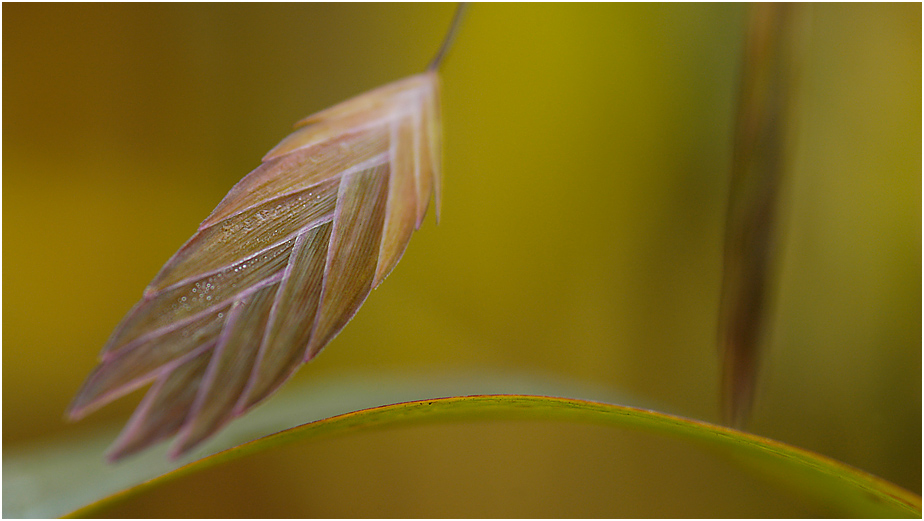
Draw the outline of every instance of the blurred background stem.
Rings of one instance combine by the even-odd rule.
[[[779,234],[780,192],[788,166],[792,140],[793,100],[797,90],[800,49],[806,28],[807,6],[792,4],[753,4],[750,9],[734,135],[731,180],[727,216],[720,315],[719,343],[722,356],[722,397],[725,421],[741,428],[748,418],[754,399],[760,354],[773,292],[773,271]]]

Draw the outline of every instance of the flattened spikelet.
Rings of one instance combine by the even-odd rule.
[[[178,433],[171,455],[181,455],[273,393],[304,362],[310,360],[334,338],[401,258],[413,231],[420,226],[434,191],[439,211],[440,161],[440,124],[437,73],[432,70],[373,90],[309,117],[264,157],[262,164],[236,184],[188,242],[165,265],[144,292],[143,297],[117,327],[101,353],[101,362],[88,378],[68,411],[73,420],[143,385],[154,382],[109,454],[113,461]]]

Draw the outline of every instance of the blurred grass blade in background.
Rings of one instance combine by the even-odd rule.
[[[147,383],[154,383],[108,455],[114,461],[179,432],[171,456],[181,455],[272,394],[304,362],[316,356],[352,318],[372,290],[382,282],[402,256],[413,231],[422,223],[432,194],[439,212],[441,168],[439,85],[437,69],[455,30],[455,22],[444,44],[426,72],[374,90],[310,116],[263,158],[264,163],[235,185],[187,243],[165,265],[144,292],[142,300],[128,313],[104,347],[99,365],[87,379],[68,411],[72,420]]]
[[[752,4],[750,12],[734,138],[731,179],[727,215],[724,257],[724,268],[720,306],[719,342],[722,360],[722,401],[725,421],[740,427],[747,421],[754,399],[761,347],[773,290],[773,271],[776,254],[781,186],[788,164],[788,151],[801,40],[807,27],[804,21],[807,7],[795,4]]]

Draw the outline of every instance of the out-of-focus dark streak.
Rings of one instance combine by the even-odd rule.
[[[770,299],[773,295],[773,269],[778,231],[778,217],[780,189],[788,166],[787,157],[788,140],[792,126],[792,109],[800,51],[807,27],[806,20],[808,6],[793,4],[753,4],[750,9],[736,122],[724,254],[724,272],[719,314],[719,344],[722,361],[722,402],[725,421],[737,427],[744,427],[754,401],[761,346],[764,341]]]

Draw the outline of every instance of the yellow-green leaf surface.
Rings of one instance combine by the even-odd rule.
[[[303,516],[496,517],[540,516],[587,517],[693,517],[706,516],[729,517],[921,517],[921,498],[881,479],[825,457],[775,441],[702,422],[636,408],[571,399],[520,395],[485,395],[416,401],[368,409],[306,424],[221,452],[109,497],[72,513],[72,517],[250,516],[250,512],[184,511],[183,494],[201,495],[230,475],[244,476],[264,458],[297,460],[300,453],[344,451],[344,460],[334,469],[298,465],[294,473],[278,477],[278,483],[235,481],[242,494],[253,494],[255,512],[272,517]],[[418,454],[394,452],[400,444],[434,436],[448,440],[444,450],[423,455],[415,470],[433,477],[425,488],[402,490],[400,475],[386,463],[412,464]],[[525,474],[521,465],[565,459],[574,473]],[[364,458],[351,457],[354,442],[371,439],[382,441],[381,449]],[[649,463],[643,475],[619,462],[640,453]],[[293,482],[303,495],[261,502]],[[592,458],[574,459],[574,448],[590,443]],[[557,439],[550,450],[537,441],[552,429]],[[702,473],[695,479],[676,479],[691,465]],[[503,479],[504,468],[513,468],[520,481]],[[394,486],[366,487],[363,479],[371,479]],[[341,492],[333,498],[316,488],[325,486]],[[475,472],[459,471],[462,467],[479,469]]]

